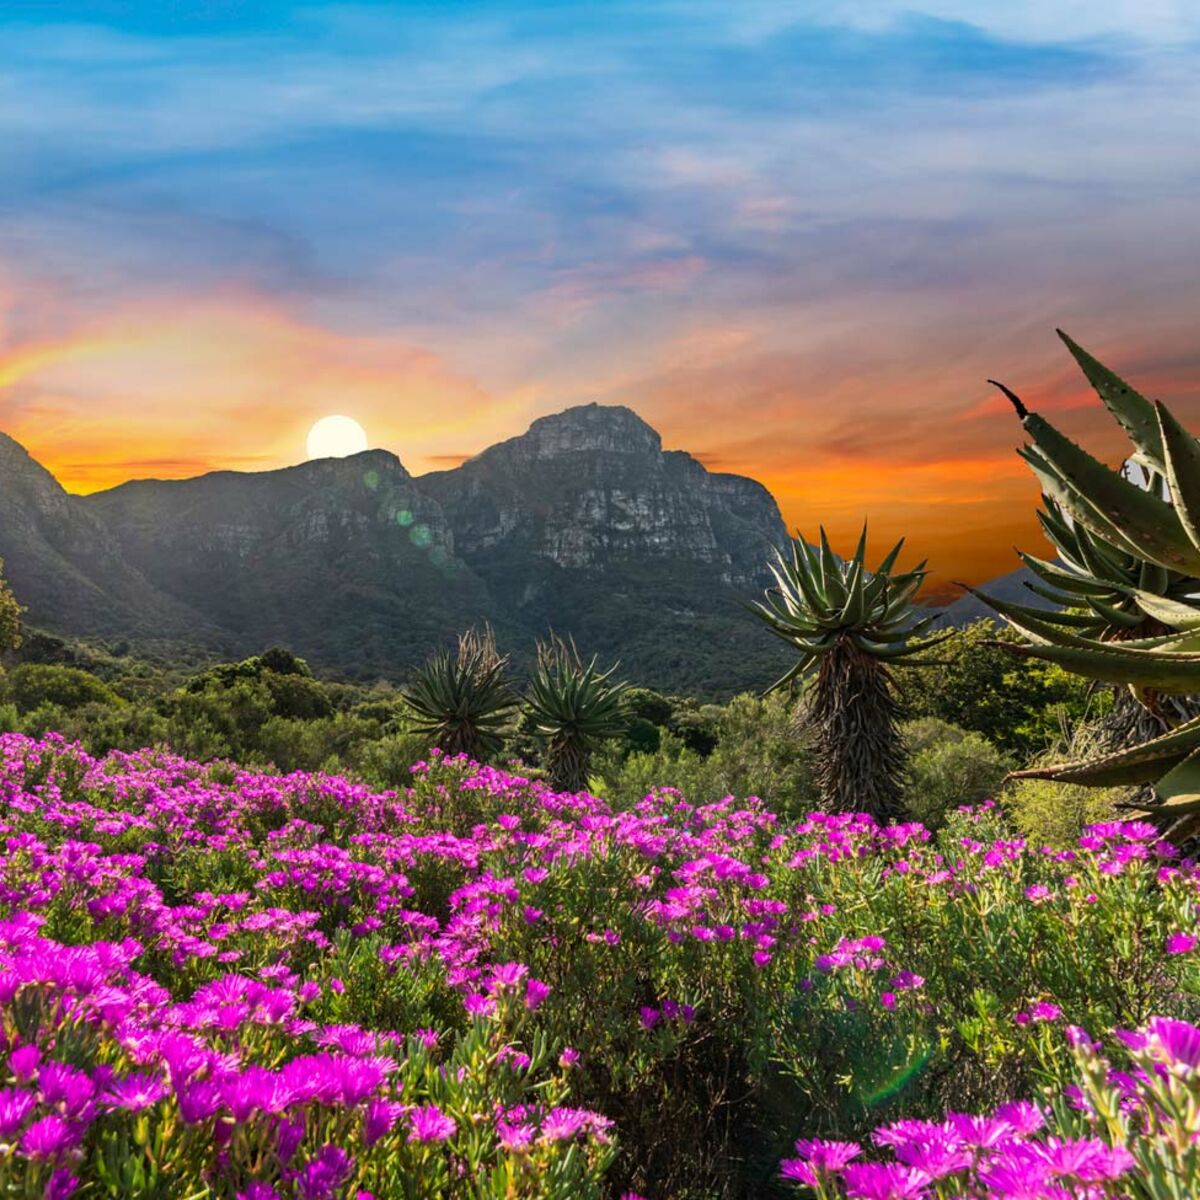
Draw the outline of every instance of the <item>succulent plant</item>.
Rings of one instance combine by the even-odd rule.
[[[457,653],[441,651],[422,666],[402,697],[414,715],[413,727],[416,731],[429,736],[433,744],[449,755],[463,753],[477,761],[485,761],[500,749],[505,724],[517,706],[518,699],[503,678],[508,659],[498,653],[491,628],[485,628],[482,633],[472,630],[460,636]]]
[[[545,766],[552,785],[563,792],[580,792],[587,788],[591,756],[603,740],[621,735],[626,725],[622,701],[628,684],[611,681],[616,665],[602,672],[594,655],[585,665],[572,641],[552,637],[538,644],[536,668],[526,698],[527,710],[536,731],[546,742]]]
[[[770,567],[775,583],[751,609],[775,635],[797,651],[796,662],[768,691],[790,686],[799,679],[815,676],[803,719],[815,735],[816,777],[824,805],[834,811],[865,810],[883,820],[900,812],[904,755],[897,724],[901,708],[888,664],[903,662],[938,639],[919,639],[937,616],[920,617],[911,601],[927,575],[924,561],[908,572],[892,574],[904,542],[898,542],[872,573],[866,566],[867,532],[865,523],[854,554],[848,561],[835,557],[823,527],[817,549],[795,536],[786,551],[777,549]]]
[[[977,594],[1025,636],[1026,642],[1007,646],[1015,654],[1051,661],[1091,679],[1127,687],[1140,704],[1160,721],[1165,731],[1147,741],[1092,760],[1035,769],[1017,774],[1101,786],[1153,783],[1159,802],[1154,809],[1163,823],[1200,811],[1200,716],[1180,722],[1171,698],[1200,695],[1200,512],[1200,444],[1161,403],[1148,400],[1059,331],[1115,420],[1122,425],[1134,445],[1129,460],[1144,471],[1149,488],[1099,461],[1025,406],[1015,392],[997,383],[1013,403],[1031,442],[1020,453],[1036,474],[1061,523],[1051,535],[1060,550],[1075,548],[1079,559],[1061,567],[1038,561],[1041,576],[1070,598],[1087,596],[1087,612],[1046,613]],[[1098,547],[1102,556],[1087,560]]]

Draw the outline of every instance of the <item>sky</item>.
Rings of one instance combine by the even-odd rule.
[[[545,414],[590,401],[625,404],[712,469],[750,474],[772,489],[789,525],[811,537],[820,522],[844,549],[867,517],[879,544],[902,535],[934,571],[935,593],[1012,570],[1014,543],[1038,552],[1036,486],[1015,453],[1021,429],[986,377],[999,377],[1101,456],[1119,460],[1121,442],[1053,332],[1057,325],[1189,422],[1200,422],[1200,8],[1188,0],[772,1],[290,4],[267,0],[6,3],[0,7],[0,424],[74,491],[89,492],[135,477],[182,477],[217,468],[261,470],[303,460],[308,429],[322,415],[348,414],[416,474],[453,465]]]

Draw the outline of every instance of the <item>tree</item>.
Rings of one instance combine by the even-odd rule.
[[[0,558],[0,653],[17,649],[21,645],[22,639],[21,615],[24,610],[13,594],[3,574],[3,560]]]
[[[596,656],[584,665],[573,642],[553,637],[538,645],[537,664],[526,701],[536,731],[546,742],[545,766],[551,783],[562,792],[580,792],[588,787],[588,771],[592,755],[605,739],[620,736],[627,728],[622,702],[627,684],[610,682],[616,666],[604,671],[598,669]]]
[[[1020,452],[1060,511],[1094,538],[1147,566],[1159,586],[1150,586],[1113,571],[1109,580],[1128,601],[1122,619],[1110,605],[1096,614],[1122,626],[1136,618],[1149,636],[1117,638],[1108,627],[1099,628],[984,596],[984,600],[1024,636],[1007,649],[1020,656],[1055,663],[1094,680],[1128,687],[1135,700],[1166,729],[1148,741],[1091,759],[1031,769],[1017,775],[1105,787],[1126,784],[1153,784],[1153,794],[1145,800],[1162,829],[1177,838],[1192,836],[1200,809],[1200,716],[1177,722],[1181,714],[1166,701],[1200,694],[1200,609],[1191,593],[1173,594],[1168,584],[1170,573],[1200,579],[1200,444],[1162,404],[1149,400],[1059,332],[1116,421],[1123,427],[1134,445],[1129,458],[1162,484],[1146,490],[1098,460],[1059,431],[1002,384],[996,384],[1009,397],[1031,442]]]
[[[865,524],[855,552],[849,560],[838,561],[822,528],[819,550],[794,537],[788,553],[777,550],[770,568],[776,583],[751,609],[769,629],[797,652],[797,661],[769,690],[779,689],[814,675],[803,721],[815,736],[816,778],[824,805],[831,811],[865,810],[882,821],[901,814],[904,750],[897,726],[901,710],[889,664],[909,658],[924,647],[917,637],[937,618],[918,619],[911,601],[926,576],[924,562],[909,572],[892,574],[904,541],[899,542],[872,573],[865,565],[867,532]]]
[[[442,651],[420,669],[402,697],[414,714],[413,730],[430,737],[435,745],[449,755],[462,754],[481,762],[495,754],[502,744],[502,729],[518,703],[504,678],[508,660],[498,653],[491,628],[486,628],[482,633],[472,630],[460,636],[457,654]]]

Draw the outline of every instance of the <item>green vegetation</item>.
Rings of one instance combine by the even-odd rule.
[[[21,616],[22,610],[4,577],[3,570],[3,560],[0,558],[0,653],[17,649],[21,643]]]
[[[865,811],[882,820],[900,812],[904,755],[897,724],[900,710],[888,664],[911,658],[925,647],[918,637],[936,618],[918,619],[912,600],[925,578],[924,562],[909,572],[892,574],[904,541],[897,544],[872,573],[865,564],[867,533],[865,524],[855,552],[846,562],[836,559],[822,527],[819,550],[811,548],[799,537],[792,538],[788,554],[777,550],[771,568],[776,584],[751,609],[774,634],[796,651],[796,661],[770,690],[786,687],[816,672],[803,719],[813,730],[817,783],[824,806],[831,811]]]
[[[538,645],[537,667],[530,685],[527,704],[534,731],[546,741],[545,767],[552,784],[560,791],[575,792],[586,789],[590,762],[593,754],[606,739],[617,737],[623,732],[625,724],[620,701],[627,684],[610,681],[616,666],[604,671],[598,669],[595,656],[585,665],[573,643],[554,637]]]
[[[472,630],[461,636],[456,655],[441,651],[417,672],[403,699],[415,715],[413,731],[427,736],[433,745],[450,755],[463,753],[479,762],[488,761],[501,748],[504,727],[517,702],[503,676],[508,661],[497,652],[493,631],[487,627],[482,634]]]
[[[1120,607],[1088,594],[1088,611],[1051,614],[983,597],[1025,637],[1005,647],[1016,655],[1058,664],[1085,677],[1113,685],[1127,685],[1141,707],[1153,716],[1156,736],[1117,751],[1069,762],[1031,768],[1023,776],[1106,788],[1153,783],[1154,793],[1139,799],[1175,837],[1186,835],[1200,806],[1200,716],[1175,724],[1181,710],[1169,706],[1169,698],[1200,692],[1200,608],[1190,601],[1200,577],[1200,445],[1161,403],[1150,402],[1065,336],[1061,335],[1109,410],[1133,441],[1130,460],[1143,470],[1151,486],[1147,490],[1092,457],[1003,386],[1033,443],[1021,451],[1059,512],[1071,520],[1058,533],[1071,542],[1089,572],[1058,572],[1078,595],[1104,587],[1123,596]],[[1074,525],[1088,532],[1075,537]]]

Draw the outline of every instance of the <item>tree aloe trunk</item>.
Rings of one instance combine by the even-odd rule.
[[[900,711],[889,672],[878,660],[856,648],[844,635],[833,649],[822,658],[806,720],[816,738],[815,775],[825,809],[832,811],[865,811],[883,823],[898,817],[902,810],[903,747],[898,728]]]

